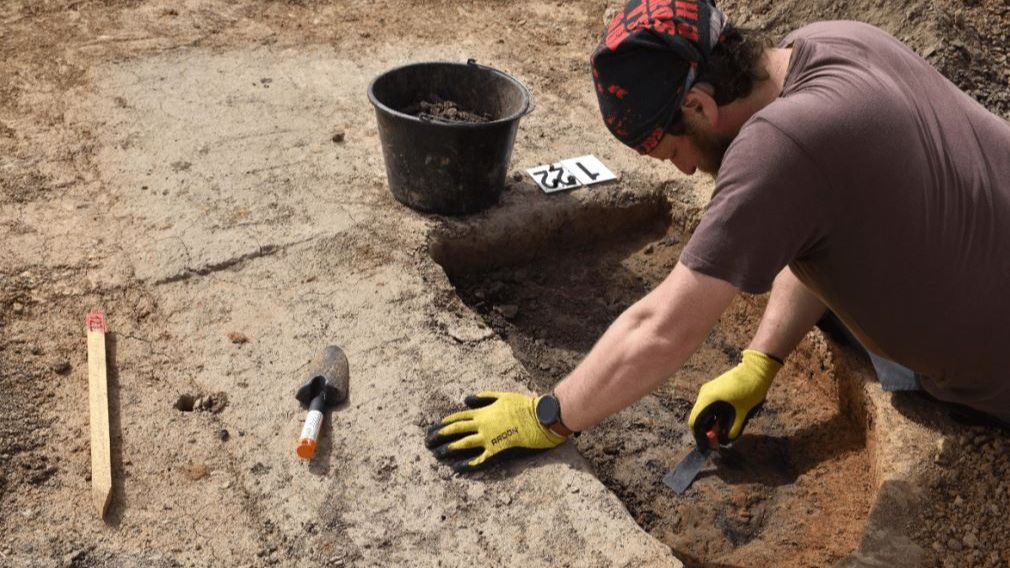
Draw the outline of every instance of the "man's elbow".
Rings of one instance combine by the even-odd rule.
[[[621,317],[624,321],[621,329],[639,348],[668,353],[675,350],[685,350],[692,352],[704,339],[709,331],[699,326],[694,326],[684,318],[679,318],[668,310],[661,310],[643,303],[639,302],[631,307]]]

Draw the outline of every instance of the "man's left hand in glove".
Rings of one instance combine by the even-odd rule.
[[[468,396],[464,401],[469,409],[449,415],[429,430],[425,440],[426,445],[440,459],[453,460],[452,467],[457,473],[473,471],[504,459],[534,453],[555,447],[563,443],[566,438],[555,433],[541,423],[537,416],[536,407],[540,399],[516,393],[490,392],[486,391],[474,396]]]

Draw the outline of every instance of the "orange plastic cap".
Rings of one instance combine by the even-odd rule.
[[[299,457],[307,460],[313,457],[316,447],[316,441],[308,438],[304,438],[299,441],[296,452]]]

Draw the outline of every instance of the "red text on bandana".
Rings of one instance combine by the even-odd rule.
[[[653,29],[658,32],[670,35],[678,35],[692,41],[699,41],[697,0],[642,0],[640,3],[626,11],[617,13],[609,26],[604,45],[612,51],[633,32],[639,29]]]

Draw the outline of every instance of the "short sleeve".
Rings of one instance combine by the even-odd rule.
[[[776,276],[785,266],[802,257],[815,254],[827,233],[830,216],[830,189],[812,160],[793,139],[765,120],[756,117],[743,128],[726,153],[717,179],[716,188],[699,225],[681,254],[680,261],[690,269],[728,282],[747,293],[758,294],[767,292]]]

